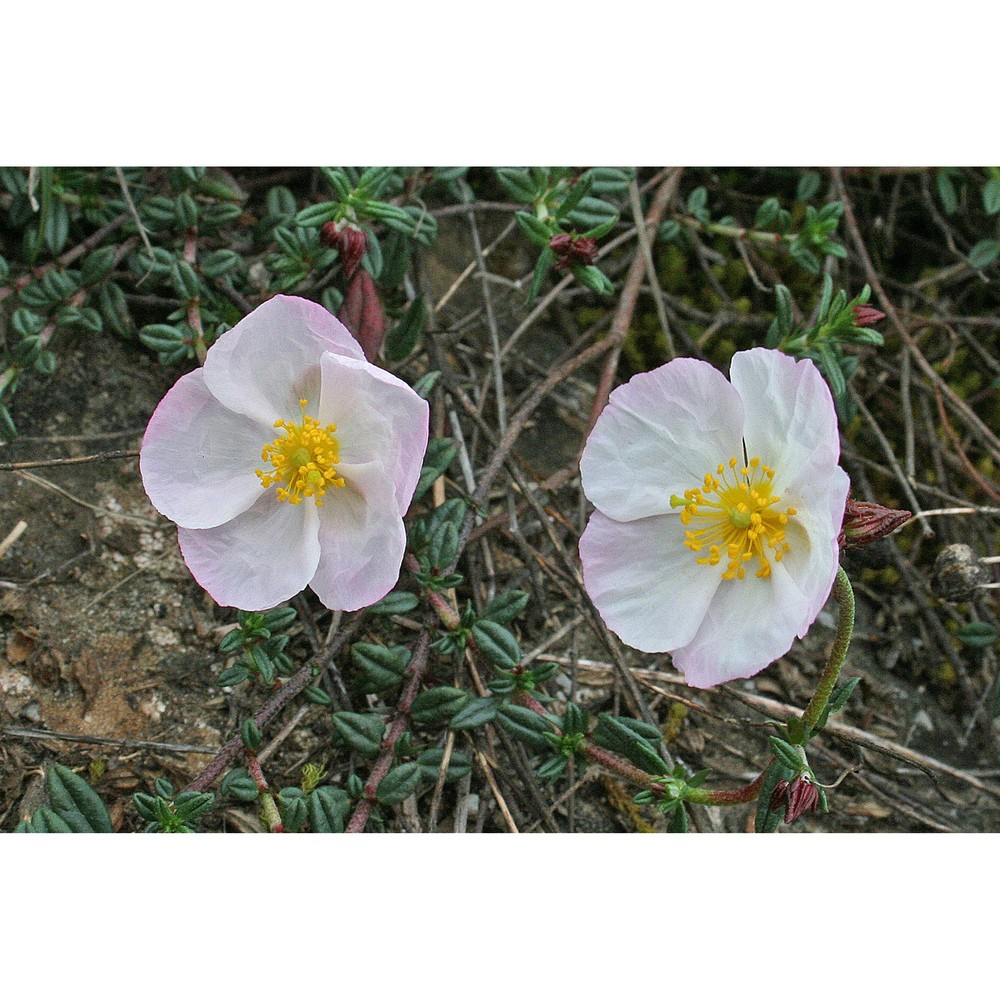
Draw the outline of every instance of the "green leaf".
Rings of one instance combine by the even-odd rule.
[[[233,687],[243,682],[250,676],[250,672],[248,668],[240,664],[236,664],[220,672],[216,682],[221,687]]]
[[[443,686],[429,689],[420,693],[414,701],[409,714],[414,725],[432,725],[449,721],[468,701],[469,694],[457,688]]]
[[[375,604],[369,607],[368,611],[370,614],[387,615],[405,614],[415,609],[419,604],[419,598],[411,592],[399,591],[394,591]]]
[[[553,732],[553,728],[545,717],[526,707],[510,704],[500,706],[497,712],[496,720],[507,732],[521,740],[534,750],[546,750],[549,746],[543,735]]]
[[[75,832],[67,821],[54,810],[48,807],[42,807],[35,812],[32,818],[30,826],[31,832],[38,833],[70,833]]]
[[[497,715],[501,702],[500,698],[486,697],[470,699],[450,720],[450,728],[457,731],[472,729],[493,722]]]
[[[220,785],[220,794],[234,798],[240,801],[252,802],[258,798],[259,790],[255,781],[244,768],[235,768],[228,773]]]
[[[374,756],[379,750],[386,727],[383,719],[375,714],[369,713],[362,714],[345,712],[333,713],[332,722],[338,736],[349,748],[363,756]]]
[[[973,246],[969,252],[968,259],[970,266],[977,269],[983,269],[995,262],[1000,253],[1000,242],[994,239],[984,239]]]
[[[953,214],[956,210],[958,206],[958,197],[948,169],[942,168],[936,172],[935,181],[937,190],[946,214]]]
[[[333,201],[327,201],[307,207],[296,214],[294,218],[295,224],[301,227],[309,227],[318,228],[327,223],[336,219],[341,210],[341,203]]]
[[[775,224],[777,220],[780,208],[780,204],[777,198],[770,197],[760,204],[755,217],[754,228],[761,230],[770,230]]]
[[[85,818],[88,832],[103,833],[112,833],[111,820],[104,803],[85,780],[63,765],[56,764],[49,767],[46,773],[46,784],[50,800],[55,808],[61,812],[77,811]]]
[[[173,803],[176,814],[182,821],[190,823],[198,819],[212,807],[215,796],[211,793],[201,793],[193,791],[179,793]]]
[[[779,737],[772,735],[769,739],[775,758],[784,766],[798,773],[802,769],[803,759],[799,750]]]
[[[303,689],[303,695],[310,703],[326,706],[332,705],[332,699],[322,688],[311,684]]]
[[[95,286],[108,275],[114,265],[117,248],[112,246],[98,248],[86,256],[81,267],[81,281],[84,286]]]
[[[781,820],[784,811],[780,809],[772,812],[769,808],[771,798],[778,781],[791,779],[798,772],[799,768],[792,770],[787,768],[776,759],[768,768],[761,786],[757,801],[757,808],[755,820],[755,832],[760,833],[770,833],[776,830]]]
[[[116,335],[125,338],[132,337],[133,324],[131,314],[123,291],[117,284],[108,282],[102,285],[95,292],[96,299],[92,298],[91,301],[95,301],[104,321]]]
[[[443,569],[451,565],[457,559],[460,539],[458,527],[452,522],[447,520],[438,524],[428,540],[427,557],[432,567],[439,569]]]
[[[531,203],[539,192],[537,186],[526,171],[516,168],[500,168],[495,171],[498,179],[507,192],[514,200],[526,203]]]
[[[815,197],[818,193],[820,188],[822,179],[818,173],[814,171],[805,171],[801,176],[797,188],[796,199],[802,201],[808,201]]]
[[[568,765],[569,760],[566,756],[558,755],[549,758],[541,763],[536,772],[539,779],[543,781],[553,781],[563,773]]]
[[[444,748],[433,748],[424,752],[418,757],[417,761],[421,774],[421,780],[428,783],[436,782],[444,754]],[[466,754],[454,749],[451,754],[445,776],[445,781],[455,781],[470,773],[472,769],[472,762]]]
[[[200,262],[200,269],[202,274],[211,278],[221,277],[239,265],[241,258],[236,252],[226,249],[219,249],[205,255]]]
[[[497,595],[486,605],[480,616],[480,620],[486,619],[502,625],[506,625],[521,613],[530,601],[529,593],[519,590],[510,590]]]
[[[641,720],[605,714],[600,714],[598,724],[593,735],[596,742],[608,749],[620,751],[627,747],[637,738],[644,740],[653,747],[658,745],[663,737],[658,727]]]
[[[701,212],[706,208],[708,199],[708,193],[706,187],[700,186],[692,191],[688,197],[687,202],[687,211],[694,216]]]
[[[490,662],[503,669],[511,670],[519,665],[521,657],[520,647],[514,635],[500,623],[489,619],[480,619],[471,627],[471,637],[480,651]]]
[[[140,329],[139,334],[140,342],[149,349],[158,352],[171,351],[183,345],[186,338],[186,333],[182,328],[166,324],[150,324]]]
[[[274,633],[285,629],[295,621],[297,617],[297,610],[293,607],[277,607],[266,612],[263,617],[263,626],[273,634]]]
[[[391,330],[385,340],[385,357],[389,362],[400,362],[411,354],[418,342],[425,326],[428,314],[427,304],[423,296],[419,296],[412,301],[401,319]]]
[[[426,493],[437,479],[446,472],[457,454],[458,450],[457,445],[449,438],[433,438],[428,443],[423,467],[414,494],[413,501],[418,500]]]
[[[568,193],[559,204],[554,214],[557,220],[567,218],[576,208],[584,198],[592,192],[592,178],[585,173],[573,184]]]
[[[411,656],[410,651],[402,646],[387,647],[368,643],[355,643],[352,647],[352,660],[359,671],[359,688],[366,693],[382,693],[401,683],[405,671]]]
[[[993,177],[983,186],[982,195],[984,209],[988,215],[995,215],[1000,213],[1000,177]]]
[[[1000,637],[992,625],[984,621],[977,621],[967,623],[958,628],[955,634],[961,643],[970,647],[984,648],[993,644]]]
[[[561,726],[564,736],[578,736],[584,734],[586,730],[588,722],[588,714],[582,710],[573,702],[568,702]]]
[[[619,215],[618,211],[613,205],[602,199],[593,197],[584,197],[576,208],[567,216],[567,220],[578,230],[585,230],[589,231],[595,228],[604,226],[611,227],[618,221]]]
[[[381,804],[388,805],[398,804],[415,792],[421,781],[421,770],[419,765],[415,760],[393,767],[385,776],[379,784],[376,793],[376,797]]]
[[[615,195],[623,197],[633,176],[633,171],[625,169],[609,167],[596,167],[588,169],[580,179],[590,182],[590,192],[596,195]]]
[[[532,280],[527,299],[527,305],[533,304],[538,295],[545,277],[558,258],[555,253],[547,245],[540,254],[534,270]]]
[[[540,247],[547,247],[554,233],[552,228],[532,213],[523,211],[518,211],[515,216],[516,221],[518,225],[531,242]]]
[[[346,818],[350,810],[350,798],[345,790],[329,785],[325,785],[314,789],[307,797],[310,828],[316,833],[340,833],[344,832]]]
[[[832,714],[841,710],[846,704],[860,680],[860,676],[856,676],[849,679],[836,687],[828,704],[828,713]]]
[[[175,264],[174,275],[174,285],[181,297],[191,300],[199,298],[201,293],[201,284],[197,273],[191,264],[186,260],[178,259]]]
[[[46,244],[52,255],[58,255],[64,248],[68,239],[70,226],[70,219],[67,206],[62,200],[56,199],[49,204],[44,223],[44,235]]]

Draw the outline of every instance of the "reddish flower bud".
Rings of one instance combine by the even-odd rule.
[[[873,307],[866,305],[855,305],[853,308],[854,320],[854,326],[859,327],[871,327],[887,317],[885,313]]]
[[[818,803],[819,797],[819,790],[805,774],[800,774],[791,784],[788,789],[787,803],[784,819],[785,824],[789,824],[805,813],[814,811]]]
[[[787,805],[788,797],[789,781],[782,779],[775,784],[769,804],[769,811],[777,811]]]
[[[913,517],[910,511],[887,508],[877,503],[847,500],[843,524],[839,538],[839,543],[842,548],[855,548],[867,545],[889,534]]]
[[[587,237],[573,237],[568,234],[562,233],[552,237],[549,243],[549,248],[557,255],[558,259],[555,265],[558,270],[565,270],[574,264],[586,266],[593,263],[597,250],[597,244],[594,239]]]
[[[569,234],[561,233],[551,238],[549,246],[558,256],[567,256],[572,246],[573,240]]]
[[[386,329],[386,319],[376,286],[369,273],[359,267],[355,272],[342,305],[338,313],[338,318],[350,331],[362,346],[366,359],[373,363],[382,345]]]
[[[580,237],[573,241],[569,253],[570,256],[575,262],[586,266],[592,264],[595,258],[597,250],[597,243],[593,238],[585,237]]]
[[[339,228],[335,222],[330,221],[324,224],[320,230],[319,239],[321,244],[328,247],[337,247],[339,242],[340,232]]]
[[[347,278],[352,278],[368,248],[368,237],[364,231],[353,226],[346,226],[339,234],[338,244],[343,264],[344,273]]]

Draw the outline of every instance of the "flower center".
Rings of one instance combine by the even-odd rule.
[[[322,498],[329,487],[339,488],[345,486],[345,480],[336,473],[336,465],[339,460],[339,444],[334,434],[337,425],[330,424],[323,428],[316,419],[306,414],[307,400],[301,399],[302,418],[299,423],[278,419],[273,426],[283,429],[284,435],[263,446],[261,458],[272,466],[273,471],[255,470],[265,489],[276,483],[281,483],[276,492],[278,500],[298,505],[304,497],[315,497],[316,506],[323,506]]]
[[[771,572],[771,559],[778,563],[789,550],[784,528],[789,518],[798,512],[791,506],[780,512],[776,507],[782,498],[772,494],[774,471],[755,457],[742,466],[734,456],[727,464],[718,464],[715,474],[706,473],[702,487],[686,490],[683,497],[671,496],[670,507],[681,507],[680,520],[686,526],[698,525],[685,532],[685,546],[697,553],[707,550],[707,554],[696,559],[700,565],[717,566],[725,557],[727,564],[722,579],[744,579],[747,563],[759,562],[756,577],[768,577]]]

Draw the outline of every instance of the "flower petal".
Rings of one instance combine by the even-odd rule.
[[[806,601],[806,613],[797,635],[804,636],[826,602],[833,585],[839,560],[838,538],[849,488],[849,477],[838,465],[832,469],[818,470],[805,486],[796,485],[784,491],[783,501],[787,501],[799,511],[785,527],[790,550],[783,557],[782,563]]]
[[[810,359],[796,360],[777,351],[757,348],[733,356],[730,379],[744,401],[746,414],[744,437],[749,457],[758,456],[775,470],[775,481],[783,490],[786,482],[808,482],[817,468],[837,465],[840,453],[840,441],[836,414],[831,394],[824,379]]]
[[[178,539],[184,559],[194,577],[219,605],[251,611],[268,609],[294,596],[306,587],[315,572],[320,556],[317,509],[311,500],[295,505],[277,500],[274,490],[267,490],[250,509],[224,524],[206,529],[178,528]]]
[[[756,674],[789,650],[796,636],[812,622],[802,625],[809,613],[805,598],[783,562],[773,563],[770,576],[763,578],[749,575],[743,580],[723,581],[716,591],[699,630],[691,641],[672,653],[673,662],[684,674],[686,682],[701,689]]]
[[[352,358],[363,359],[362,349],[342,324],[321,306],[303,298],[279,295],[264,303],[221,336],[210,348],[204,364],[205,380],[212,393],[227,407],[270,426],[279,418],[287,419],[300,413],[299,400],[305,398],[315,406],[320,388],[319,359],[325,351]]]
[[[381,462],[372,462],[362,465],[341,465],[337,468],[346,481],[345,487],[328,491],[319,512],[319,537],[322,554],[310,586],[325,606],[334,610],[352,611],[375,603],[387,594],[397,582],[406,542],[405,529],[397,506],[392,482]]]
[[[721,578],[718,568],[697,565],[695,553],[684,546],[684,530],[678,514],[673,513],[620,523],[595,510],[579,542],[586,590],[608,627],[630,646],[648,652],[666,652],[687,644],[697,633]]]
[[[269,438],[268,428],[226,408],[212,395],[206,385],[203,370],[199,369],[184,376],[168,391],[152,415],[143,439],[140,454],[140,469],[145,489],[156,510],[187,528],[210,528],[226,522],[251,507],[261,496],[261,484],[255,472],[261,460],[261,448]]]
[[[320,424],[336,423],[341,462],[348,464],[363,464],[376,460],[382,463],[392,479],[398,511],[406,511],[420,474],[428,439],[429,411],[428,403],[398,378],[364,361],[325,353],[321,359],[322,387],[318,416]]]
[[[590,434],[580,461],[584,492],[600,512],[621,522],[663,513],[670,508],[670,496],[701,485],[705,474],[731,457],[742,455],[743,405],[734,387],[712,365],[692,359],[677,359],[651,372],[641,373],[611,393],[609,401]]]

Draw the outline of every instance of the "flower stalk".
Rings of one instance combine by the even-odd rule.
[[[837,682],[848,651],[855,623],[855,602],[853,590],[846,572],[839,566],[832,593],[840,606],[840,615],[838,623],[837,632],[828,662],[822,674],[817,688],[802,717],[804,729],[807,739],[822,717]]]

